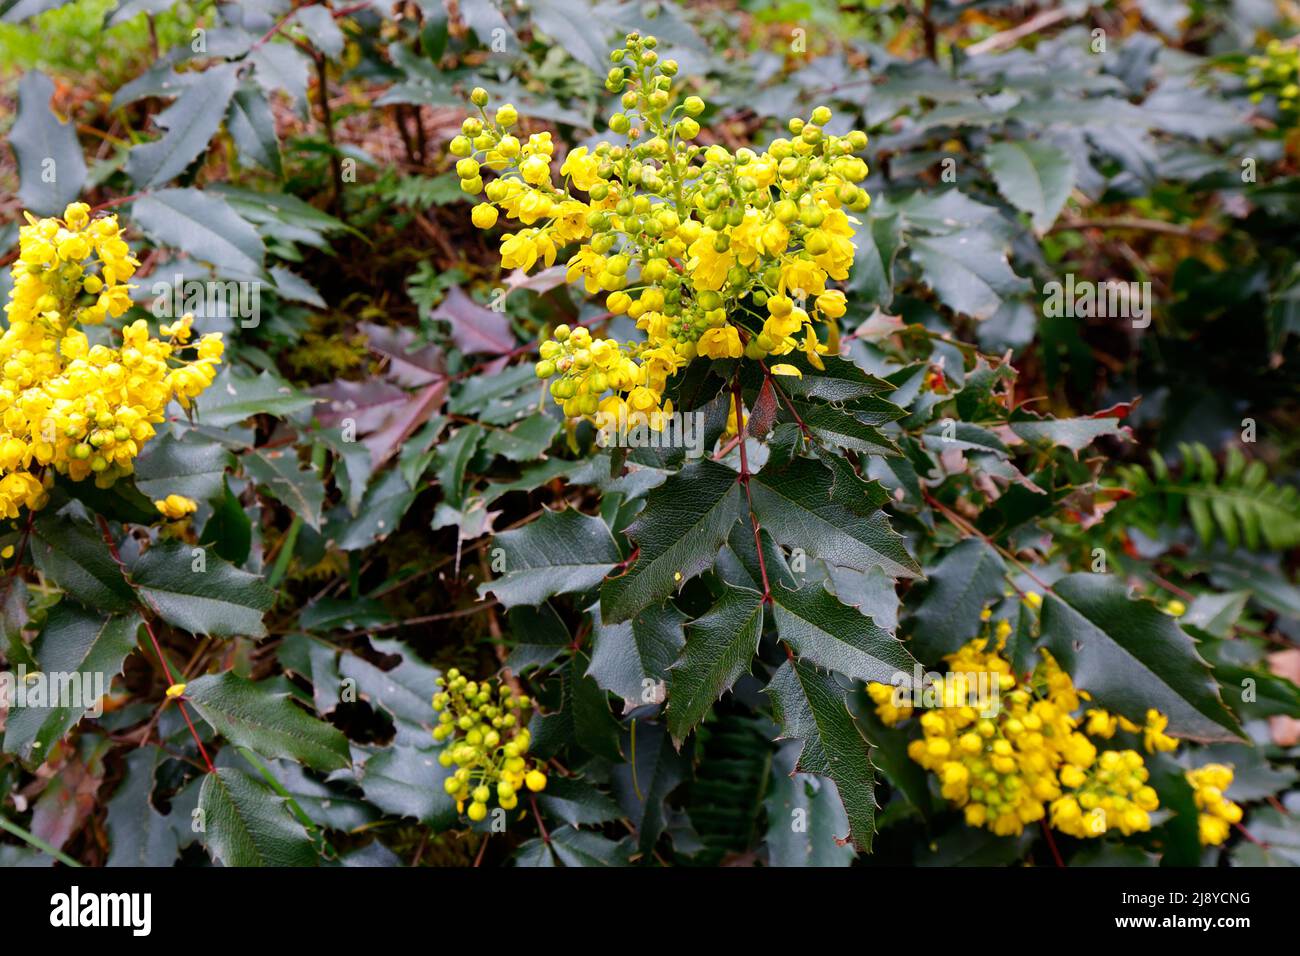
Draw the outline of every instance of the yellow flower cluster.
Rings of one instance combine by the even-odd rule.
[[[448,742],[439,755],[441,766],[458,768],[445,782],[445,789],[457,802],[458,811],[464,812],[468,800],[468,817],[475,822],[485,819],[493,794],[502,810],[512,810],[518,805],[518,791],[524,788],[537,793],[546,787],[545,767],[526,756],[530,745],[530,736],[524,715],[532,705],[526,695],[514,695],[509,686],[489,681],[471,681],[453,667],[436,682],[442,689],[432,699],[433,709],[439,713],[439,722],[433,731],[434,740]]]
[[[1231,825],[1240,822],[1242,815],[1241,807],[1224,796],[1234,777],[1232,768],[1222,764],[1212,763],[1186,772],[1186,778],[1193,787],[1195,802],[1198,809],[1198,829],[1200,842],[1205,845],[1221,845],[1228,837]]]
[[[509,131],[519,118],[510,104],[487,114],[488,93],[477,88],[470,97],[481,115],[467,118],[450,147],[464,191],[487,196],[471,213],[476,227],[492,228],[503,211],[523,227],[501,238],[502,265],[527,270],[536,264],[553,265],[563,247],[578,244],[566,261],[568,282],[582,281],[588,294],[604,291],[609,313],[631,317],[646,339],[624,345],[611,339],[569,338],[558,328],[553,342],[543,342],[538,377],[552,378],[551,394],[571,418],[604,413],[654,422],[668,378],[699,354],[714,359],[761,359],[802,349],[815,368],[838,340],[836,321],[846,313],[846,297],[827,283],[847,278],[854,255],[850,211],[866,210],[871,198],[859,185],[869,170],[858,154],[868,142],[861,130],[840,137],[824,132],[832,111],[819,105],[807,120],[791,119],[788,138],[777,138],[765,151],[696,145],[705,101],[675,89],[676,62],[658,57],[655,37],[632,34],[612,54],[606,89],[622,95],[622,110],[609,119],[609,129],[625,141],[571,149],[558,171],[566,182],[558,187],[552,178],[553,145],[549,133],[535,133],[523,141]],[[793,365],[772,368],[778,374],[796,373]],[[498,174],[484,185],[484,170]]]
[[[1265,94],[1277,95],[1279,109],[1284,113],[1293,113],[1300,101],[1300,48],[1273,39],[1267,44],[1264,54],[1251,56],[1247,60],[1247,85],[1251,92],[1252,102],[1261,102]]]
[[[1047,653],[1027,682],[1020,684],[1008,660],[998,653],[1010,631],[1009,623],[1001,620],[990,637],[976,638],[946,658],[951,672],[937,678],[931,692],[934,706],[925,708],[918,719],[924,736],[908,744],[909,757],[938,776],[942,796],[962,808],[968,825],[986,828],[999,835],[1020,834],[1026,825],[1048,817],[1052,827],[1076,837],[1091,838],[1116,829],[1125,835],[1150,829],[1150,813],[1159,807],[1156,791],[1147,784],[1148,772],[1141,754],[1131,749],[1098,751],[1075,716],[1085,695],[1076,689],[1069,674]],[[882,721],[892,726],[913,716],[915,701],[901,704],[890,685],[869,684],[867,690]],[[1153,711],[1149,717],[1146,738],[1148,751],[1168,749],[1162,730],[1168,721]],[[1101,726],[1113,734],[1117,721],[1097,709],[1088,714],[1087,734]]]
[[[191,338],[191,316],[161,329],[168,341],[152,338],[143,319],[124,327],[122,347],[93,344],[78,325],[95,325],[122,314],[131,306],[127,281],[138,267],[113,215],[91,221],[87,204],[73,203],[66,208],[63,219],[26,217],[27,224],[20,228],[20,253],[11,270],[14,285],[6,308],[7,326],[0,338],[0,517],[15,518],[23,506],[34,510],[43,506],[55,472],[79,481],[93,475],[100,488],[133,471],[133,462],[174,397],[185,407],[212,382],[223,348],[220,334],[205,335],[194,345],[195,358],[172,365]]]

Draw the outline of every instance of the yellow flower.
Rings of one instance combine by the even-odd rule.
[[[178,520],[186,517],[197,510],[197,504],[193,499],[176,494],[172,494],[163,499],[154,500],[154,504],[157,510],[166,517],[173,520]]]
[[[737,329],[732,326],[728,325],[718,328],[708,329],[701,335],[698,345],[698,353],[714,359],[739,359],[744,353]]]
[[[538,257],[538,247],[530,236],[524,233],[503,235],[501,246],[502,265],[509,269],[521,269],[526,272],[534,265]]]
[[[1055,829],[1082,839],[1093,838],[1115,829],[1127,835],[1149,829],[1158,800],[1141,755],[1133,750],[1100,753],[1078,728],[1079,695],[1068,674],[1046,653],[1028,685],[1019,688],[1008,661],[989,647],[989,638],[976,638],[946,658],[951,670],[932,686],[938,706],[927,706],[919,718],[923,737],[908,744],[909,757],[937,775],[943,797],[962,809],[968,825],[984,827],[999,835],[1019,834],[1027,825],[1046,818]],[[895,706],[889,686],[867,685],[878,715],[892,725],[912,712]],[[997,693],[995,707],[982,696]]]
[[[800,347],[812,368],[823,369],[822,355],[839,351],[837,320],[848,308],[843,292],[826,290],[827,278],[843,279],[853,260],[853,224],[845,210],[864,211],[871,198],[856,184],[868,175],[866,164],[855,155],[867,146],[866,133],[831,134],[825,130],[830,110],[817,108],[808,120],[791,120],[792,139],[775,139],[765,150],[709,145],[702,152],[693,145],[706,104],[695,95],[676,103],[673,61],[651,58],[640,75],[622,76],[625,100],[636,99],[637,110],[608,117],[609,128],[623,139],[570,149],[559,168],[561,183],[552,184],[550,162],[556,150],[549,132],[531,134],[525,143],[507,130],[519,119],[509,104],[489,113],[487,92],[476,88],[470,98],[481,113],[466,118],[448,146],[464,189],[487,197],[470,215],[478,228],[496,224],[494,206],[527,228],[500,238],[502,268],[530,270],[540,262],[551,266],[562,248],[574,249],[565,262],[566,282],[581,282],[589,295],[608,292],[607,309],[632,319],[645,340],[614,344],[616,358],[600,363],[560,335],[546,344],[536,370],[568,418],[589,417],[618,400],[635,413],[640,405],[655,413],[671,377],[697,356],[734,359],[784,355]],[[768,302],[770,318],[752,339],[727,321],[747,309],[751,298]],[[805,307],[795,310],[790,296],[817,296],[816,315],[828,325],[825,335],[814,329]],[[647,37],[629,35],[624,53],[637,61],[656,44]],[[100,314],[111,314],[115,302],[108,297],[94,307]],[[1025,814],[989,818],[1000,828]],[[796,366],[778,365],[779,374],[791,374]],[[32,258],[54,254],[32,247]]]
[[[561,174],[569,177],[575,187],[584,191],[588,191],[596,184],[601,181],[597,173],[600,164],[597,158],[589,155],[589,149],[585,146],[580,146],[570,151],[560,169]]]
[[[1148,753],[1172,751],[1178,747],[1178,740],[1162,733],[1168,724],[1168,717],[1161,714],[1155,709],[1148,709],[1147,718],[1143,733],[1144,746]]]
[[[719,253],[714,244],[718,233],[706,228],[701,233],[700,237],[688,247],[692,259],[691,280],[697,290],[719,291],[726,282],[728,271],[735,262],[735,255],[729,250]]]
[[[829,290],[816,297],[816,306],[819,312],[830,318],[840,318],[846,313],[847,309],[845,293],[838,290]]]
[[[1233,768],[1222,764],[1212,763],[1186,772],[1186,777],[1193,788],[1194,798],[1198,811],[1198,829],[1200,842],[1205,845],[1219,845],[1225,842],[1230,833],[1230,826],[1240,822],[1243,814],[1240,806],[1223,796],[1234,780]]]
[[[189,339],[190,315],[164,329],[175,341],[152,338],[145,320],[134,321],[122,330],[123,346],[93,345],[77,325],[95,324],[123,314],[131,305],[129,279],[138,265],[112,216],[90,221],[88,205],[76,203],[67,206],[64,222],[27,216],[19,232],[19,256],[11,271],[14,281],[6,308],[8,322],[0,340],[0,513],[15,518],[20,508],[43,508],[56,473],[78,482],[93,476],[98,486],[107,487],[134,468],[134,460],[173,398],[185,405],[212,382],[221,353],[220,337],[203,337],[197,359],[186,360],[179,353]],[[86,293],[95,298],[85,306]]]

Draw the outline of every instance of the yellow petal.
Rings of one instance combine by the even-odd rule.
[[[769,371],[772,375],[794,376],[798,378],[802,378],[802,371],[793,365],[783,363],[772,366]]]

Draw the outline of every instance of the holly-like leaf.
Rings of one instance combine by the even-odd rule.
[[[328,57],[336,57],[343,51],[345,39],[330,9],[321,3],[301,7],[295,12],[295,17],[314,46]]]
[[[933,451],[941,453],[948,450],[982,452],[1005,456],[1010,453],[1004,443],[991,430],[966,422],[961,422],[949,420],[934,424],[922,436],[924,446]]]
[[[667,725],[677,747],[706,715],[715,702],[743,675],[749,672],[761,637],[764,617],[762,595],[751,589],[729,586],[711,610],[690,623],[682,656],[671,668],[669,675]]]
[[[230,768],[219,768],[204,777],[199,798],[199,809],[203,811],[204,842],[213,858],[229,867],[264,866],[316,866],[318,858],[311,840],[303,826],[291,815],[282,798],[242,771]]]
[[[252,81],[245,81],[236,91],[231,100],[226,117],[226,125],[242,159],[250,159],[278,177],[282,174],[281,154],[273,114],[265,94]]]
[[[502,40],[507,40],[505,53],[516,54],[519,49],[519,41],[514,31],[500,10],[498,0],[481,0],[481,2],[466,4],[460,13],[466,25],[476,36],[480,44],[488,46],[496,42],[499,36]]]
[[[644,510],[626,532],[638,545],[637,558],[623,574],[608,579],[601,590],[601,612],[606,623],[626,621],[650,605],[664,600],[689,579],[710,568],[739,513],[740,491],[735,472],[708,459],[690,464],[650,493]]]
[[[401,817],[409,817],[440,830],[454,825],[457,818],[455,803],[445,789],[444,782],[453,771],[440,765],[437,751],[419,749],[412,746],[394,746],[377,752],[364,763],[359,774],[359,782],[366,799],[386,813]]]
[[[163,499],[169,494],[180,494],[198,501],[208,500],[220,492],[224,471],[233,464],[233,457],[221,444],[205,439],[193,432],[179,440],[170,432],[157,441],[149,444],[147,453],[137,460],[135,475],[137,488],[151,500]]]
[[[170,624],[197,635],[223,637],[240,636],[261,637],[267,634],[261,617],[274,605],[275,594],[260,577],[237,568],[214,554],[196,556],[190,546],[174,541],[153,546],[132,569],[131,577],[145,603]]]
[[[335,727],[308,714],[290,700],[289,695],[273,691],[261,684],[247,680],[230,671],[217,675],[206,675],[189,682],[184,697],[215,730],[234,744],[246,747],[265,756],[291,758],[319,770],[327,771],[347,767],[351,762],[347,740]]]
[[[213,513],[204,527],[199,539],[201,546],[212,546],[219,556],[235,565],[241,565],[249,558],[252,542],[252,523],[248,513],[230,488],[228,482],[223,482],[223,495],[213,504]]]
[[[625,815],[636,829],[640,851],[649,854],[668,823],[667,797],[685,778],[685,758],[678,754],[666,730],[659,723],[636,721],[634,747],[630,733],[625,736],[623,748],[628,755],[628,761],[617,765],[613,771],[615,793]]]
[[[867,422],[849,410],[829,405],[800,403],[798,407],[798,413],[805,427],[821,442],[856,452],[864,455],[893,456],[898,454],[898,450],[890,439],[883,434],[877,426],[879,421]],[[880,400],[874,400],[881,406],[886,406],[898,413],[882,418],[885,422],[904,415],[901,409]],[[783,421],[793,421],[793,414],[782,409],[780,414]]]
[[[474,456],[486,431],[480,425],[468,425],[455,431],[437,450],[437,459],[439,463],[436,474],[446,503],[457,507],[464,502],[464,476],[469,463]]]
[[[892,683],[894,675],[901,672],[910,674],[915,661],[901,642],[853,607],[843,604],[818,581],[811,581],[796,589],[773,586],[773,614],[779,635],[801,659],[858,680]]]
[[[320,530],[325,493],[323,477],[315,466],[301,464],[295,446],[251,449],[241,459],[245,470],[265,491],[290,509],[293,514],[302,518],[306,524],[315,530]]]
[[[249,53],[248,60],[254,65],[253,78],[269,96],[278,93],[286,93],[296,107],[305,108],[309,65],[309,58],[290,43],[271,42],[258,45]]]
[[[35,753],[43,757],[89,711],[99,706],[115,675],[120,674],[125,659],[135,646],[140,620],[138,614],[104,617],[65,599],[50,610],[45,627],[32,649],[41,673],[67,681],[57,703],[51,700],[39,705],[29,701],[25,706],[10,708],[5,726],[3,750],[27,759]],[[51,694],[58,688],[50,686]]]
[[[180,851],[176,831],[169,819],[153,806],[152,797],[157,766],[167,755],[158,747],[133,748],[125,755],[126,773],[116,792],[106,803],[107,819],[106,823],[111,846],[106,866],[171,867]]]
[[[409,487],[399,469],[395,468],[386,472],[370,485],[365,494],[357,513],[340,532],[334,542],[337,547],[345,551],[362,549],[386,538],[395,530],[417,497],[417,491]]]
[[[87,178],[87,170],[73,122],[62,123],[55,116],[50,105],[54,90],[54,83],[43,73],[34,70],[23,74],[18,91],[18,114],[8,137],[17,161],[20,186],[17,194],[22,206],[37,215],[61,215],[66,205],[76,200]]]
[[[63,589],[73,598],[94,610],[111,613],[128,612],[136,606],[135,596],[99,532],[89,525],[53,515],[43,515],[34,523],[31,547],[34,562],[43,575]]]
[[[608,61],[607,41],[612,24],[589,7],[579,7],[568,0],[538,0],[531,7],[535,26],[552,39],[573,58],[599,74],[603,73]]]
[[[515,344],[515,337],[508,318],[504,313],[492,310],[474,301],[460,287],[453,287],[435,310],[431,314],[431,318],[448,322],[451,327],[452,339],[458,349],[467,354],[480,354],[500,355],[511,350]]]
[[[1010,422],[1009,427],[1017,436],[1032,445],[1043,447],[1059,446],[1067,448],[1076,454],[1101,436],[1127,433],[1127,429],[1119,423],[1119,419],[1108,417],[1081,417],[1065,419],[1023,420]]]
[[[538,413],[524,419],[507,429],[496,429],[489,432],[483,444],[484,451],[493,455],[499,454],[512,461],[521,462],[539,459],[550,446],[560,428],[559,420],[545,413]]]
[[[872,761],[892,787],[896,788],[928,819],[931,815],[933,806],[929,783],[930,778],[924,769],[911,758],[907,751],[910,740],[907,734],[884,724],[875,711],[875,706],[864,686],[856,689],[848,698],[850,709],[859,728],[871,747]]]
[[[532,668],[542,667],[549,664],[562,654],[572,641],[568,628],[553,607],[548,602],[535,607],[523,605],[512,608],[508,613],[510,632],[515,638],[504,666],[517,674],[521,674]]]
[[[669,667],[677,657],[684,642],[682,630],[686,617],[672,605],[651,606],[630,622],[615,624],[602,623],[597,612],[593,617],[593,647],[589,674],[601,688],[623,698],[625,711],[630,711],[644,704],[657,702],[657,697],[646,698],[647,683],[652,687],[664,681]]]
[[[973,228],[942,236],[915,236],[911,241],[911,254],[919,266],[925,283],[933,289],[943,303],[957,312],[966,314],[977,320],[985,319],[997,312],[1006,298],[1027,291],[1030,287],[1030,281],[1017,275],[1011,269],[1001,240],[989,231]]]
[[[537,795],[538,804],[550,814],[573,826],[602,824],[618,818],[621,811],[612,798],[589,783],[577,778],[554,776],[548,779],[546,790]]]
[[[479,595],[491,593],[507,608],[522,604],[536,605],[554,595],[585,591],[596,586],[619,560],[620,555],[608,527],[601,519],[571,509],[561,512],[546,512],[536,521],[517,529],[498,534],[493,541],[504,553],[505,571],[500,578],[479,585]]]
[[[412,649],[398,641],[372,639],[371,644],[378,653],[400,657],[400,662],[386,670],[355,654],[342,654],[339,664],[339,675],[354,682],[360,698],[391,716],[396,727],[395,746],[430,747],[433,716],[430,704],[431,698],[438,690],[436,681],[441,671],[422,662]]]
[[[815,459],[797,458],[785,469],[764,470],[750,480],[754,511],[762,527],[784,546],[802,548],[809,556],[823,559],[831,564],[866,571],[878,566],[894,577],[920,577],[920,568],[908,553],[901,536],[892,530],[884,513],[877,510],[868,517],[860,513],[868,503],[860,489],[845,481],[837,481],[835,472]]]
[[[593,831],[580,829],[567,825],[550,832],[548,842],[538,839],[530,840],[523,844],[516,853],[515,862],[517,866],[538,867],[553,867],[558,864],[568,867],[625,867],[630,865],[630,856],[633,848],[627,839],[616,842]]]
[[[893,390],[893,386],[887,381],[868,374],[851,361],[833,355],[821,356],[822,369],[813,367],[804,354],[796,351],[780,358],[781,363],[793,365],[803,371],[803,377],[777,376],[774,380],[780,391],[794,397],[831,402],[849,402],[873,397]]]
[[[1140,724],[1145,723],[1147,710],[1153,708],[1169,717],[1169,734],[1205,742],[1233,740],[1241,732],[1236,720],[1224,706],[1213,678],[1191,639],[1173,619],[1147,600],[1130,600],[1122,583],[1112,576],[1084,572],[1062,577],[1044,599],[1041,630],[1047,647],[1081,690],[1087,690],[1098,705]]]
[[[540,757],[548,757],[558,752],[560,748],[573,744],[584,750],[615,763],[623,759],[619,746],[619,725],[610,711],[607,695],[587,673],[589,662],[587,655],[579,651],[573,653],[561,671],[563,682],[560,709],[543,715],[535,714],[530,725],[533,736],[532,752]]]
[[[166,132],[160,140],[137,145],[130,150],[126,165],[126,173],[139,190],[160,185],[177,177],[204,151],[219,128],[238,84],[238,66],[232,62],[209,68],[182,90],[181,94],[170,107],[155,117],[154,123]]]
[[[917,654],[927,663],[935,663],[942,657],[957,650],[972,638],[981,612],[988,603],[1001,597],[1005,584],[1005,563],[993,548],[979,539],[970,538],[953,547],[929,573],[930,586],[915,614],[912,641]]]
[[[772,765],[771,788],[765,801],[768,823],[766,838],[770,865],[780,867],[843,867],[851,865],[856,855],[852,847],[839,842],[837,836],[847,831],[849,823],[834,782],[827,778],[793,772],[800,747],[799,741],[790,741],[780,747]],[[803,825],[795,826],[796,819]]]
[[[772,697],[773,715],[782,728],[781,739],[794,738],[804,742],[794,770],[828,777],[836,784],[846,812],[850,839],[860,851],[869,851],[875,828],[875,771],[870,758],[870,747],[858,729],[847,708],[845,694],[832,676],[796,659],[784,662],[774,675],[767,689]]]
[[[310,407],[318,400],[314,397],[296,390],[268,371],[254,377],[237,374],[227,367],[197,401],[200,420],[203,424],[217,428],[225,428],[242,422],[256,414],[265,413],[282,416]]]
[[[1075,184],[1075,171],[1070,155],[1059,147],[1046,142],[1018,141],[991,144],[985,151],[985,161],[1002,195],[1018,208],[1030,215],[1036,232],[1042,233],[1055,221]]]
[[[868,216],[865,226],[856,231],[857,258],[850,279],[850,287],[855,291],[861,291],[867,302],[884,309],[889,308],[893,300],[894,272],[894,262],[903,243],[903,233],[900,227],[897,212],[882,216]]]
[[[235,213],[225,199],[215,193],[189,188],[161,189],[141,196],[132,205],[132,217],[154,241],[174,247],[193,257],[239,276],[261,277],[265,250],[262,240],[252,225]]]

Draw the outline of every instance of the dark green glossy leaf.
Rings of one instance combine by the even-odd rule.
[[[1046,645],[1082,690],[1088,691],[1099,706],[1144,725],[1148,709],[1154,708],[1169,717],[1168,733],[1201,741],[1232,740],[1240,731],[1236,720],[1223,705],[1218,688],[1191,638],[1149,600],[1130,600],[1122,583],[1112,576],[1086,573],[1071,574],[1057,581],[1052,592],[1043,599],[1042,628]]]
[[[258,781],[241,771],[229,768],[219,768],[204,777],[199,799],[204,827],[203,841],[213,858],[227,866],[314,866],[319,862],[314,847],[306,831],[285,806],[284,800]]]
[[[605,623],[625,622],[650,605],[664,600],[687,581],[710,567],[739,514],[740,490],[735,472],[708,459],[690,464],[650,493],[641,516],[625,531],[639,546],[636,559],[623,574],[610,578],[601,589],[601,611]]]
[[[522,604],[536,605],[555,595],[585,591],[598,585],[620,559],[617,547],[605,523],[598,518],[570,509],[562,512],[544,512],[538,520],[515,530],[503,532],[495,537],[494,544],[503,551],[505,571],[498,579],[480,585],[479,594],[491,593],[507,608]]]
[[[136,637],[141,621],[137,614],[106,617],[64,600],[50,610],[44,629],[32,648],[40,673],[45,676],[49,694],[58,696],[61,702],[56,706],[39,706],[29,701],[27,706],[10,708],[5,726],[3,750],[27,759],[34,755],[41,758],[89,711],[96,710],[115,676],[121,672],[126,657],[136,647]],[[32,693],[37,686],[28,684],[27,692]]]
[[[111,613],[130,612],[136,605],[135,596],[99,532],[91,526],[49,514],[41,516],[35,523],[31,543],[32,556],[37,567],[45,576],[89,608]]]
[[[866,571],[878,565],[893,577],[918,577],[921,571],[908,553],[901,537],[891,529],[885,515],[878,511],[867,518],[860,513],[864,500],[849,483],[835,481],[835,473],[815,459],[797,458],[785,469],[773,471],[764,470],[750,480],[754,509],[761,526],[785,547],[802,549],[809,556],[823,559],[832,564]]]
[[[915,662],[903,644],[894,636],[878,627],[854,608],[842,603],[818,581],[811,581],[796,590],[776,585],[773,589],[773,615],[780,638],[791,646],[800,659],[858,680],[890,683],[897,672],[910,673]]]
[[[262,618],[275,602],[275,594],[260,577],[237,568],[215,554],[208,554],[177,541],[153,546],[134,566],[131,577],[146,605],[169,623],[197,635],[224,637],[237,636],[262,637],[266,632]]]
[[[593,609],[593,647],[589,674],[602,689],[618,695],[623,699],[626,712],[643,705],[658,703],[662,700],[662,685],[684,642],[682,627],[686,617],[670,604],[647,608],[631,621],[617,624],[602,624],[597,609]]]
[[[349,766],[351,761],[346,738],[333,726],[310,715],[290,701],[288,696],[229,672],[216,675],[206,675],[189,682],[184,697],[214,729],[232,742],[266,756],[291,758],[319,770],[332,770]]]
[[[61,216],[65,206],[77,199],[86,180],[87,170],[73,122],[60,122],[50,107],[55,85],[44,73],[32,70],[23,76],[18,89],[18,115],[7,137],[17,160],[20,186],[17,194],[22,206],[36,215]]]
[[[956,651],[975,636],[978,630],[981,611],[995,599],[1000,599],[1006,584],[1006,565],[994,549],[979,539],[971,538],[960,543],[947,552],[929,574],[930,584],[924,598],[916,609],[911,641],[917,654],[926,663],[935,664],[945,655]]]
[[[875,828],[874,768],[870,758],[870,748],[849,713],[843,691],[833,677],[797,660],[787,660],[775,673],[767,689],[771,696],[773,715],[782,728],[781,739],[794,738],[803,742],[795,770],[828,777],[836,784],[846,812],[850,839],[859,850],[869,851]]]
[[[678,746],[736,680],[750,671],[762,632],[764,617],[762,595],[754,590],[729,586],[715,605],[707,613],[690,623],[681,658],[673,665],[669,675],[667,718],[668,729]]]

